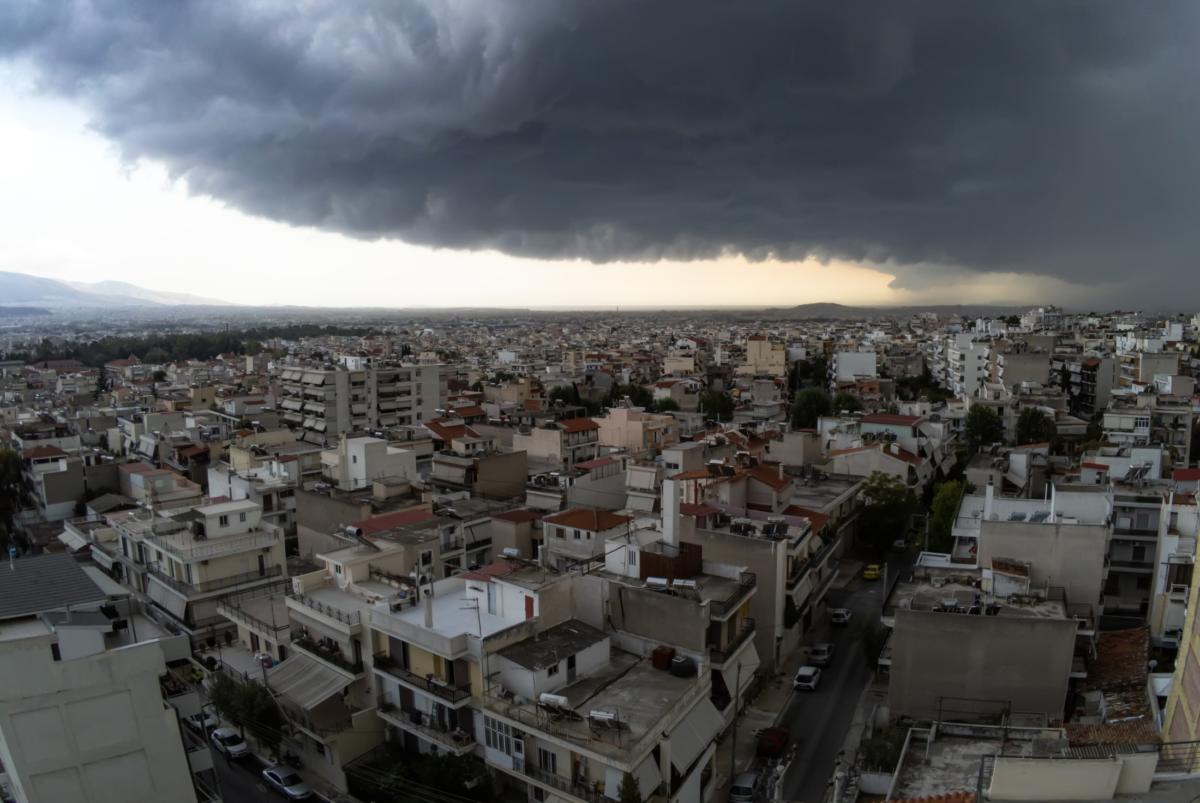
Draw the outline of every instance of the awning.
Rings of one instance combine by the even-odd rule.
[[[636,769],[634,774],[638,781],[640,795],[644,799],[648,798],[660,785],[662,780],[658,765],[654,757],[650,754]],[[620,785],[623,778],[623,772],[610,767],[606,768],[604,796],[613,800],[620,800]]]
[[[151,574],[147,581],[147,592],[151,600],[180,620],[184,619],[187,601],[165,586]]]
[[[672,765],[682,776],[688,769],[718,735],[724,723],[723,718],[708,698],[703,698],[672,731],[670,737],[670,757]]]
[[[761,663],[754,643],[752,638],[747,647],[738,655],[737,659],[724,665],[720,671],[727,688],[731,689],[736,684],[740,684],[739,693],[744,692],[753,680],[755,672]]]
[[[102,548],[94,544],[90,548],[91,557],[94,562],[108,570],[112,570],[114,563],[114,558],[110,555]]]
[[[626,507],[631,510],[646,512],[653,512],[656,501],[654,497],[644,496],[634,494],[629,494],[626,500]]]
[[[267,670],[267,681],[273,692],[284,697],[290,702],[300,708],[310,710],[331,697],[338,694],[353,682],[336,671],[305,655],[297,653],[292,655],[272,669]]]
[[[70,530],[65,530],[57,536],[57,539],[71,551],[75,552],[88,546],[89,542],[78,533]]]

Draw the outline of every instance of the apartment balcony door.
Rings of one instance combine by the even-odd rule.
[[[257,556],[258,574],[261,577],[265,576],[266,572],[266,567],[265,556],[261,553]]]
[[[573,683],[576,679],[576,655],[570,655],[567,660],[567,680],[568,684]]]

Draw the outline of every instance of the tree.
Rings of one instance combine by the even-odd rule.
[[[239,728],[244,733],[247,729],[265,746],[273,752],[278,752],[283,722],[282,715],[274,698],[269,689],[256,681],[237,682],[223,672],[216,672],[209,690],[210,701],[219,714]]]
[[[679,405],[674,399],[668,398],[664,398],[657,401],[654,406],[657,412],[662,413],[677,411],[680,409]]]
[[[15,450],[4,448],[0,450],[0,543],[6,550],[10,541],[10,535],[13,531],[13,519],[20,506],[21,482],[22,484],[20,456]]]
[[[962,483],[957,481],[949,481],[940,484],[937,488],[931,507],[929,526],[929,547],[932,551],[948,552],[952,549],[953,541],[952,530],[958,509],[959,501],[963,491]]]
[[[699,406],[704,413],[718,421],[731,420],[734,408],[733,399],[726,393],[718,391],[706,391],[700,395]]]
[[[166,381],[168,377],[167,371],[160,369],[153,371],[152,377],[153,381],[157,383]]]
[[[1057,434],[1056,424],[1052,418],[1035,407],[1027,407],[1020,412],[1016,426],[1016,441],[1018,445],[1053,441]]]
[[[833,405],[832,409],[836,412],[849,412],[851,413],[863,410],[861,402],[857,397],[850,393],[842,391],[836,394],[833,400]]]
[[[550,391],[548,397],[551,402],[560,402],[564,405],[569,406],[576,406],[580,405],[580,395],[577,387],[573,383],[568,385],[561,385],[554,388]]]
[[[972,405],[966,418],[965,427],[965,434],[969,453],[973,454],[978,451],[981,445],[999,442],[1003,440],[1003,427],[999,414],[991,407],[980,404]]]
[[[627,772],[623,775],[619,790],[619,803],[642,803],[642,799],[636,778],[631,773]]]
[[[625,397],[629,398],[632,405],[637,407],[648,408],[653,402],[652,392],[640,384],[618,384],[614,383],[609,395],[609,405],[614,406]]]
[[[796,361],[790,368],[788,378],[788,388],[792,393],[809,387],[825,387],[828,377],[828,362],[822,357],[814,357],[809,359]]]
[[[867,478],[861,493],[864,504],[860,517],[861,531],[880,554],[885,553],[893,541],[908,530],[908,521],[919,505],[916,495],[904,482],[892,475],[876,471]]]
[[[832,409],[831,401],[827,393],[818,388],[808,388],[799,392],[793,405],[791,413],[791,422],[794,428],[812,428],[816,426],[819,418],[830,414]]]
[[[1019,326],[1021,322],[1019,317],[1016,315],[1010,315],[1005,319],[1005,323],[1009,326]]]

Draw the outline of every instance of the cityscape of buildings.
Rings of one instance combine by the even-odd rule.
[[[1200,532],[1200,316],[1078,313],[1044,305],[1019,314],[902,313],[850,319],[687,312],[669,314],[470,312],[383,314],[265,331],[203,315],[193,321],[11,315],[0,325],[0,526],[9,565],[0,568],[0,790],[19,803],[263,800],[272,786],[295,799],[706,803],[710,801],[1165,800],[1200,775],[1200,577],[1193,571]]]

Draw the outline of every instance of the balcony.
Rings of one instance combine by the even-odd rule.
[[[396,615],[379,611],[370,611],[370,624],[374,628],[401,641],[405,641],[442,657],[453,660],[465,656],[468,652],[468,641],[466,634],[460,634],[450,637],[433,630],[426,629],[423,625],[408,621]]]
[[[389,655],[381,653],[374,655],[374,669],[391,677],[401,684],[415,691],[435,697],[453,707],[457,707],[471,699],[471,692],[469,688],[453,686],[433,676],[422,677],[404,668]]]
[[[295,602],[297,606],[288,606],[304,608],[345,625],[352,631],[361,626],[361,613],[357,610],[344,610],[327,603],[323,602],[308,594],[292,592],[288,594],[288,599]]]
[[[210,539],[202,537],[198,538],[189,533],[177,533],[170,535],[146,539],[149,544],[168,553],[185,562],[191,562],[217,558],[237,553],[274,547],[278,540],[276,533],[263,530],[257,530],[240,535],[221,536]]]
[[[293,639],[292,646],[311,657],[324,662],[356,678],[364,674],[364,666],[361,660],[351,661],[344,656],[338,646],[329,642],[318,641],[307,635],[302,635]]]
[[[752,637],[755,631],[755,623],[753,619],[747,618],[743,620],[742,625],[731,641],[722,648],[710,648],[709,653],[710,661],[714,668],[719,668],[733,657],[746,641]]]
[[[472,751],[475,745],[473,736],[465,729],[460,727],[450,728],[439,725],[428,715],[414,709],[399,709],[391,701],[381,700],[377,709],[378,716],[392,726],[411,733],[457,755],[464,755]]]
[[[753,572],[742,572],[739,577],[737,587],[725,598],[721,600],[714,599],[710,601],[710,617],[717,619],[724,619],[734,613],[755,590],[757,585],[757,575]]]
[[[1149,559],[1134,560],[1110,559],[1109,566],[1113,569],[1128,571],[1140,571],[1149,572],[1153,570],[1153,562]]]
[[[607,803],[608,799],[604,797],[602,790],[595,787],[573,782],[554,773],[536,766],[528,757],[524,765],[524,773],[528,778],[565,794],[575,799],[591,803]]]
[[[282,573],[282,567],[278,565],[266,567],[263,572],[255,571],[193,583],[178,580],[154,565],[149,565],[147,570],[151,576],[184,596],[192,597],[280,577]]]
[[[1189,586],[1181,584],[1173,584],[1168,592],[1168,597],[1169,601],[1186,605],[1188,600],[1189,592]]]

